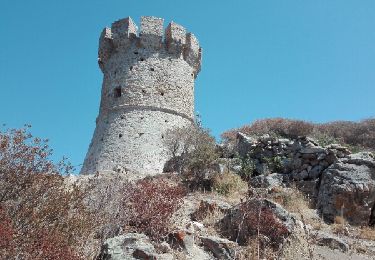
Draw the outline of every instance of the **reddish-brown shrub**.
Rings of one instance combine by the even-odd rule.
[[[15,252],[11,249],[14,247],[13,243],[13,239],[14,231],[12,226],[12,222],[7,213],[4,207],[0,205],[0,255],[9,258]]]
[[[257,239],[262,248],[270,246],[276,249],[282,243],[284,238],[289,234],[287,227],[277,218],[271,208],[267,207],[267,206],[262,199],[251,199],[239,205],[237,209],[225,217],[221,222],[222,227],[221,228],[223,233],[231,239],[237,242],[241,245],[247,245],[252,239]]]
[[[174,185],[162,179],[156,180],[148,179],[144,179],[137,182],[127,193],[130,194],[124,202],[124,206],[129,210],[129,218],[125,228],[149,235],[148,236],[155,240],[161,240],[165,238],[171,230],[171,218],[173,214],[182,204],[182,199],[186,194],[186,190],[180,185]]]
[[[280,118],[273,118],[267,119],[257,120],[250,125],[246,125],[240,128],[231,130],[224,132],[221,136],[224,140],[229,141],[234,141],[236,137],[237,132],[242,132],[248,135],[259,135],[268,134],[281,136],[291,138],[295,138],[299,136],[307,136],[313,132],[314,126],[312,123],[299,120],[295,120]]]
[[[260,201],[255,200],[253,201],[249,201],[241,205],[241,211],[245,213],[244,218],[245,225],[244,225],[247,229],[247,233],[253,236],[257,236],[258,234],[267,237],[269,240],[270,245],[277,247],[288,234],[288,230],[285,225],[280,222],[275,216],[271,209],[266,207],[262,205]]]
[[[4,229],[5,225],[4,218],[0,216],[3,231],[8,231],[8,242],[3,242],[2,255],[8,255],[8,259],[20,257],[24,259],[78,259],[73,251],[73,247],[79,248],[79,243],[92,229],[92,218],[82,202],[86,192],[73,185],[67,187],[62,176],[57,173],[61,167],[70,168],[69,164],[62,163],[55,165],[49,158],[51,151],[45,139],[33,138],[27,127],[23,129],[12,129],[0,133],[0,204],[6,206],[6,213],[11,221],[12,237],[9,236],[9,229]],[[3,210],[1,215],[5,215]]]
[[[62,235],[58,233],[53,233],[48,230],[38,230],[37,235],[33,238],[33,242],[25,250],[29,259],[42,260],[77,260],[82,259],[69,245],[67,241],[64,240]]]
[[[333,137],[342,143],[354,146],[372,149],[375,150],[375,119],[367,119],[359,122],[343,121],[338,121],[322,124],[317,124],[315,127],[315,132],[329,136]]]

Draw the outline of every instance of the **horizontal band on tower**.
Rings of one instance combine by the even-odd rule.
[[[112,107],[107,110],[123,110],[124,112],[139,111],[157,111],[166,113],[174,115],[179,116],[192,122],[193,123],[195,123],[194,119],[187,115],[183,113],[181,113],[171,109],[164,108],[152,106],[138,106],[124,105],[120,105],[118,106]]]

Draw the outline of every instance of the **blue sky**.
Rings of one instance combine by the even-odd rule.
[[[140,15],[151,15],[165,18],[165,25],[172,20],[183,25],[197,36],[203,48],[203,66],[196,82],[196,109],[202,116],[204,125],[212,130],[215,136],[228,129],[240,126],[260,118],[279,117],[302,119],[317,122],[336,120],[358,120],[375,116],[375,1],[335,0],[294,1],[288,0],[199,1],[165,0],[154,1],[146,0],[129,1],[121,0],[54,0],[0,0],[0,123],[5,123],[9,127],[21,127],[25,122],[33,125],[32,131],[35,135],[51,139],[50,144],[54,150],[54,160],[67,155],[75,166],[82,163],[94,130],[99,103],[102,75],[97,65],[97,48],[99,35],[103,27],[108,26],[115,20],[130,16],[139,24]]]

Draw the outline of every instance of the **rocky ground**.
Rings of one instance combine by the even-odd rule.
[[[156,242],[144,234],[125,231],[115,225],[106,229],[100,240],[94,237],[88,239],[88,243],[101,249],[89,257],[99,259],[293,259],[375,259],[375,229],[369,226],[375,223],[375,160],[373,154],[368,152],[352,154],[347,148],[337,144],[319,146],[314,140],[304,137],[294,139],[284,139],[265,136],[254,138],[239,133],[236,145],[225,145],[220,148],[222,157],[216,167],[217,174],[225,175],[228,179],[243,174],[245,165],[251,166],[252,174],[232,191],[223,195],[214,190],[210,191],[192,191],[185,196],[182,205],[173,215],[168,239]],[[120,183],[126,184],[127,176],[100,174],[95,176],[73,178],[68,182],[93,183],[100,183],[96,190],[111,189],[115,195]],[[93,190],[95,207],[102,202],[102,210],[112,210],[116,205],[117,196],[99,195]],[[173,183],[177,178],[169,176],[169,181]]]
[[[198,192],[190,194],[185,198],[183,206],[174,216],[174,231],[171,241],[160,244],[156,244],[142,234],[130,233],[107,239],[103,244],[101,253],[98,259],[237,259],[257,259],[257,244],[253,241],[245,245],[239,245],[235,239],[222,234],[222,227],[232,229],[236,228],[221,221],[232,214],[241,202],[241,195],[246,196],[246,191],[237,193],[237,198],[221,196],[211,192],[205,193]],[[290,235],[282,243],[282,248],[275,253],[271,252],[267,255],[263,255],[262,259],[375,259],[375,233],[372,229],[372,239],[361,238],[361,229],[344,224],[328,225],[321,220],[315,209],[309,209],[301,194],[295,202],[300,205],[293,205],[290,212],[284,209],[280,205],[269,202],[272,206],[276,205],[278,211],[282,212],[278,218],[284,225],[290,225]],[[297,192],[282,188],[275,193],[264,197],[275,198],[282,193],[285,197],[291,192]],[[237,224],[236,220],[232,221]]]

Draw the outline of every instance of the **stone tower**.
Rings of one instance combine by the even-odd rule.
[[[104,75],[102,87],[99,114],[96,120],[96,128],[82,168],[81,173],[90,173],[110,171],[127,171],[131,173],[146,174],[154,174],[162,172],[165,162],[170,158],[164,143],[165,134],[168,130],[189,125],[194,122],[194,81],[200,70],[201,62],[201,49],[195,36],[191,33],[187,33],[184,27],[172,22],[167,27],[164,34],[163,19],[154,17],[141,17],[141,27],[138,35],[138,28],[130,17],[112,23],[111,28],[105,28],[100,36],[98,58],[99,65]]]

